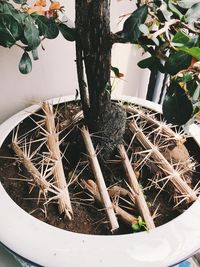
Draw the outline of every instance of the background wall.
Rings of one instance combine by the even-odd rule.
[[[60,96],[68,94],[75,94],[75,90],[78,86],[76,77],[75,54],[74,43],[67,42],[61,35],[58,39],[44,41],[45,51],[39,49],[39,54],[40,60],[33,62],[33,69],[31,73],[27,75],[21,75],[18,69],[18,64],[23,52],[17,47],[6,49],[0,46],[0,85],[1,89],[0,108],[0,122],[1,122],[19,110],[36,102],[56,96]],[[113,60],[112,65],[119,68],[121,72],[125,74],[124,80],[117,82],[113,94],[116,95],[122,94],[138,96],[144,98],[146,94],[146,89],[148,81],[148,71],[142,71],[136,66],[141,56],[141,51],[137,51],[131,44],[121,45],[117,44],[113,48]],[[112,18],[111,27],[113,32],[120,30],[123,24],[118,24],[120,15],[132,12],[135,8],[134,1],[128,1],[112,0],[111,15]],[[63,1],[63,4],[66,8],[66,15],[74,21],[74,0]]]

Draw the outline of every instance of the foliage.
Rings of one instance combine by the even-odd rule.
[[[195,112],[199,112],[200,90],[200,15],[200,0],[191,1],[185,0],[168,0],[158,1],[137,1],[139,7],[125,20],[121,36],[127,38],[131,43],[140,45],[150,56],[140,61],[137,65],[142,68],[149,68],[151,71],[156,69],[161,72],[167,74],[170,78],[166,86],[167,90],[163,105],[163,110],[165,117],[169,122],[181,125],[187,122],[193,113],[192,104],[195,106]]]
[[[131,225],[133,232],[139,232],[143,230],[149,231],[147,230],[149,230],[146,225],[145,221],[143,220],[141,216],[138,216],[137,221],[137,223],[132,224],[132,227]]]
[[[75,30],[67,25],[59,19],[59,15],[63,13],[63,8],[59,2],[55,2],[51,1],[48,7],[46,0],[36,0],[33,6],[29,6],[26,0],[14,0],[14,4],[10,1],[4,0],[0,0],[0,45],[4,47],[10,48],[15,45],[16,45],[22,49],[22,56],[19,63],[19,69],[22,74],[26,74],[30,72],[32,68],[32,60],[38,60],[38,54],[37,50],[39,46],[43,47],[42,43],[44,39],[55,39],[58,35],[60,31],[63,37],[69,41],[75,41]]]

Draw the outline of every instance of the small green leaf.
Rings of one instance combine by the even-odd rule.
[[[76,33],[76,32],[75,28],[71,28],[69,27],[65,24],[62,23],[58,25],[60,31],[64,38],[69,41],[75,41]]]
[[[139,232],[141,229],[140,225],[136,223],[137,224],[132,224],[132,226],[131,226],[134,232]]]
[[[126,41],[133,43],[137,43],[138,40],[142,33],[139,28],[142,23],[143,25],[147,17],[148,11],[148,9],[146,5],[144,5],[140,7],[133,12],[124,23],[123,28],[121,35]]]
[[[164,67],[161,63],[159,59],[154,56],[152,56],[150,57],[140,61],[137,65],[141,68],[143,69],[148,68],[150,70],[154,70],[156,69],[163,73],[165,72],[165,68]]]
[[[119,69],[115,67],[111,66],[111,71],[113,71],[116,77],[119,78],[123,77],[125,75],[121,73],[120,73]]]
[[[187,9],[192,7],[194,4],[199,3],[199,0],[178,0],[177,3],[180,7]]]
[[[192,57],[186,53],[181,51],[179,51],[170,55],[167,61],[166,62],[165,66],[167,73],[171,74],[169,75],[174,75],[178,73],[180,71],[189,67],[191,63]]]
[[[40,35],[41,35],[47,38],[48,39],[53,39],[57,37],[59,33],[58,27],[54,19],[52,18],[48,18],[44,16],[37,16],[36,20],[36,24],[37,23]]]
[[[193,107],[191,102],[185,92],[176,81],[172,81],[170,85],[167,89],[162,108],[163,108],[163,114],[168,123],[171,123],[177,125],[182,125],[186,123],[191,117],[193,112]]]
[[[28,44],[29,50],[32,50],[38,47],[40,43],[39,31],[35,25],[33,19],[29,16],[26,21],[26,23],[24,29],[24,36]]]
[[[39,58],[38,54],[38,50],[36,49],[35,49],[31,51],[32,53],[33,60],[38,60]]]
[[[138,219],[138,223],[140,227],[142,227],[144,223],[144,222],[141,216],[139,216]]]
[[[200,3],[197,3],[191,7],[186,13],[186,15],[185,13],[186,20],[191,27],[195,28],[194,25],[195,22],[199,20],[200,16]]]
[[[200,60],[200,48],[198,47],[191,47],[191,48],[184,46],[180,47],[178,47],[177,50],[183,51],[188,54],[192,56],[198,60]]]
[[[22,74],[29,74],[27,73],[31,72],[32,68],[32,62],[30,57],[27,52],[24,52],[21,59],[19,63],[19,69]]]
[[[184,16],[177,8],[171,1],[172,0],[169,0],[168,4],[169,8],[174,14],[178,16],[180,20],[182,20]]]
[[[27,1],[28,0],[12,0],[17,4],[25,4]]]
[[[176,43],[183,44],[183,45],[189,42],[190,41],[190,37],[184,33],[180,31],[176,33],[172,41],[174,43]]]

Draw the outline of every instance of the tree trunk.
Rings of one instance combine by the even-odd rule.
[[[111,103],[111,85],[110,81],[111,61],[111,54],[112,44],[110,28],[110,0],[76,0],[76,27],[77,31],[76,46],[76,58],[79,86],[83,109],[86,121],[91,131],[98,132],[101,136],[101,146],[107,147],[108,145],[111,150],[121,141],[125,127],[125,115],[119,107]],[[86,77],[87,84],[85,81]]]

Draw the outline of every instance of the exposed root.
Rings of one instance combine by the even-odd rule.
[[[107,190],[103,175],[94,149],[90,135],[88,131],[84,125],[81,129],[81,131],[83,138],[87,151],[89,160],[96,180],[102,201],[103,204],[106,210],[110,223],[112,232],[119,228],[118,222],[108,193]]]
[[[148,207],[144,197],[143,193],[139,184],[136,176],[132,167],[131,162],[130,162],[126,153],[126,151],[123,145],[119,145],[118,148],[120,155],[122,159],[122,163],[124,167],[128,180],[129,185],[132,190],[133,193],[135,198],[136,204],[138,206],[140,213],[144,219],[148,229],[152,229],[155,228],[155,224],[154,223]]]
[[[121,220],[122,221],[127,224],[131,226],[132,224],[136,224],[138,222],[137,218],[127,212],[116,204],[112,204],[115,211],[117,215]],[[91,193],[95,200],[98,204],[103,205],[99,191],[96,183],[92,180],[86,180],[88,181],[82,180],[81,183],[81,185]]]

